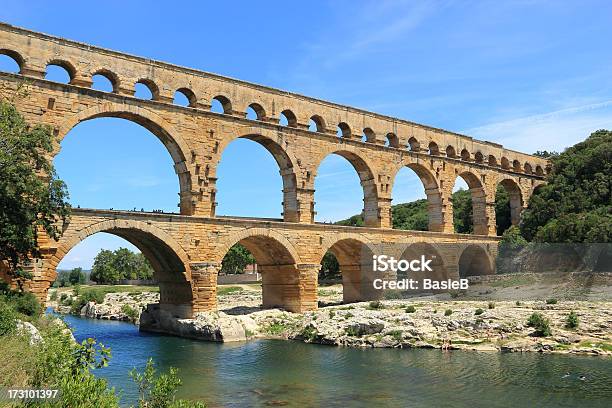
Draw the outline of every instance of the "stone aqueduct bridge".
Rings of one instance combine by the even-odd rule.
[[[0,23],[0,53],[13,58],[21,68],[18,74],[0,73],[0,92],[10,93],[26,82],[27,95],[16,99],[17,106],[29,122],[50,125],[57,139],[54,154],[59,152],[61,140],[80,122],[103,117],[123,118],[141,124],[161,140],[173,159],[180,186],[180,215],[91,210],[75,210],[58,243],[43,236],[40,241],[43,257],[33,265],[34,277],[28,287],[42,297],[56,277],[55,267],[72,247],[91,234],[102,231],[113,233],[135,244],[150,259],[160,283],[162,304],[181,315],[216,308],[216,278],[222,258],[232,245],[239,242],[253,252],[263,276],[264,303],[302,312],[317,307],[317,274],[322,257],[328,249],[337,255],[343,275],[345,301],[365,298],[364,285],[358,271],[360,253],[370,245],[385,243],[419,243],[431,247],[444,242],[461,242],[456,251],[438,250],[449,277],[458,275],[460,259],[465,252],[484,251],[489,258],[488,273],[493,269],[491,260],[496,251],[494,202],[497,185],[504,185],[511,198],[512,223],[517,223],[529,196],[542,181],[548,165],[545,160],[459,134],[234,79],[125,54],[6,25]],[[276,220],[215,217],[216,171],[225,147],[238,137],[253,140],[267,149],[277,161],[283,184],[283,219]],[[314,183],[319,165],[329,153],[345,157],[358,173],[363,189],[365,228],[342,227],[315,223]],[[395,176],[402,167],[412,168],[422,181],[428,198],[429,232],[391,230],[391,194]],[[472,197],[475,235],[453,234],[451,194],[457,176],[467,181]],[[47,65],[58,65],[67,70],[71,81],[67,84],[45,80]],[[113,85],[112,93],[91,89],[93,75],[104,75]],[[135,83],[145,84],[152,93],[152,101],[134,98]],[[190,102],[188,107],[173,105],[175,91],[184,94]],[[213,99],[221,103],[224,113],[210,112]],[[249,106],[257,113],[256,121],[245,118]],[[286,126],[279,123],[281,113],[287,120]]]

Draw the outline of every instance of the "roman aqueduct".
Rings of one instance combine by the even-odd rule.
[[[405,244],[407,249],[424,248],[438,256],[448,278],[471,273],[493,273],[498,239],[495,230],[495,191],[500,184],[510,193],[512,223],[518,223],[521,211],[535,188],[543,183],[548,161],[467,136],[247,82],[108,50],[0,23],[0,53],[13,58],[19,67],[19,73],[0,73],[0,91],[7,95],[25,84],[27,95],[14,101],[29,123],[50,125],[57,139],[55,154],[59,151],[62,139],[80,122],[103,117],[123,118],[143,126],[160,139],[172,157],[180,186],[180,214],[169,214],[75,208],[59,242],[42,236],[39,241],[43,257],[30,265],[35,278],[26,285],[43,299],[56,276],[56,267],[69,250],[93,233],[107,232],[124,238],[138,247],[150,260],[160,286],[162,306],[182,316],[216,308],[216,280],[222,259],[232,245],[240,242],[252,252],[263,275],[264,304],[299,312],[317,308],[317,278],[322,258],[327,251],[335,253],[342,270],[345,302],[366,299],[368,282],[360,272],[359,259],[364,249],[381,244]],[[264,146],[277,161],[283,184],[283,219],[215,217],[217,168],[225,147],[236,138],[247,138]],[[366,227],[352,227],[315,223],[314,182],[320,162],[331,153],[345,157],[355,168],[363,188],[363,211]],[[428,200],[429,232],[391,230],[391,193],[396,173],[405,166],[413,169],[423,183]],[[451,195],[456,177],[465,179],[472,197],[474,234],[454,234]],[[68,84],[44,79],[48,64],[63,67],[71,77]],[[93,75],[102,75],[112,83],[112,93],[91,89]],[[478,271],[461,270],[475,266],[465,261],[466,254],[483,254],[487,265],[478,265]],[[133,94],[136,83],[145,84],[151,92],[152,100],[137,99]],[[175,92],[181,92],[189,102],[188,107],[173,104]],[[223,113],[210,112],[214,99],[222,105]],[[256,112],[256,121],[245,117],[249,107]],[[454,250],[444,249],[446,243],[454,243]]]

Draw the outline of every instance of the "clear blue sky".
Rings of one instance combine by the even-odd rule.
[[[605,1],[376,1],[285,2],[182,2],[108,1],[101,5],[71,2],[6,2],[0,10],[0,20],[23,27],[126,52],[247,80],[460,132],[523,151],[560,150],[585,138],[593,130],[612,127],[612,3]],[[67,137],[55,162],[59,174],[68,184],[74,206],[177,210],[178,182],[168,153],[151,134],[134,124],[117,119],[100,119],[78,125]],[[238,140],[225,150],[218,173],[218,214],[279,217],[282,183],[275,163],[269,153],[253,142]],[[344,159],[330,155],[321,166],[316,183],[318,220],[339,220],[362,210],[362,193],[356,173]],[[88,266],[99,249],[128,246],[125,241],[100,233],[75,248],[63,261],[61,267]],[[410,170],[403,170],[392,193],[396,203],[424,197],[423,188]]]

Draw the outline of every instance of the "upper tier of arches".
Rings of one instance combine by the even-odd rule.
[[[69,84],[88,88],[92,86],[94,76],[101,75],[111,84],[110,92],[133,97],[137,84],[144,85],[150,92],[150,100],[171,104],[178,99],[185,102],[180,105],[191,109],[210,110],[213,104],[220,104],[222,108],[217,113],[245,118],[250,110],[254,111],[256,120],[323,134],[379,145],[391,149],[400,149],[436,156],[442,156],[538,177],[547,173],[547,163],[544,159],[505,149],[500,145],[478,141],[466,136],[331,103],[215,75],[101,49],[0,24],[0,39],[5,46],[0,53],[14,59],[22,75],[44,78],[47,65],[59,66],[67,71]]]

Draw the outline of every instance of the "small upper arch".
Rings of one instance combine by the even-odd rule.
[[[469,151],[468,150],[464,148],[461,152],[461,160],[465,161],[469,161],[471,160],[471,156]]]
[[[217,95],[211,99],[211,111],[218,113],[228,114],[232,114],[232,105],[230,99],[223,95]]]
[[[118,92],[119,84],[119,77],[113,72],[105,68],[102,68],[97,70],[92,73],[92,87],[96,76],[100,76],[106,79],[110,84],[111,92],[116,93]]]
[[[369,143],[374,143],[375,141],[376,136],[374,131],[371,128],[367,127],[363,129],[363,132],[362,141]]]
[[[521,165],[519,161],[517,160],[513,160],[512,167],[513,165],[513,170],[516,172],[521,172]]]
[[[428,146],[429,154],[432,155],[436,156],[440,155],[439,147],[438,147],[437,143],[433,142],[430,142]]]
[[[20,73],[23,68],[24,64],[24,58],[17,52],[13,50],[7,49],[0,49],[0,55],[4,55],[8,57],[14,61],[17,65],[18,69],[17,73]]]
[[[510,169],[510,163],[508,158],[506,157],[502,157],[501,160],[501,166],[502,168],[507,170]]]
[[[346,138],[350,138],[351,136],[351,130],[349,126],[349,125],[344,122],[342,122],[338,124],[337,129],[337,136],[339,137]]]
[[[49,67],[59,67],[63,69],[67,74],[69,78],[69,79],[68,83],[73,81],[76,76],[76,69],[73,64],[68,61],[59,59],[51,59],[47,64],[47,72],[48,74]]]
[[[494,167],[495,167],[499,164],[497,164],[497,160],[495,156],[493,155],[489,155],[488,160],[488,165]]]
[[[150,99],[153,100],[157,100],[159,97],[159,89],[157,85],[151,80],[146,78],[143,78],[136,81],[135,86],[135,91],[138,84],[141,84],[148,89],[151,95]]]
[[[476,163],[483,163],[484,161],[484,155],[479,151],[477,151],[474,156],[474,159]]]
[[[450,158],[454,158],[456,157],[456,153],[455,148],[451,145],[450,145],[446,147],[446,156]]]
[[[286,109],[282,111],[280,115],[279,124],[283,126],[293,127],[297,127],[297,118],[295,114],[291,110],[287,109]]]
[[[179,104],[177,100],[180,95],[184,96],[183,97],[182,99],[186,100],[186,104],[182,104],[185,106],[190,107],[196,107],[197,101],[197,99],[195,93],[190,89],[186,87],[182,87],[182,88],[177,89],[174,96],[174,102],[175,104]]]
[[[391,132],[386,135],[386,141],[389,147],[398,148],[399,148],[399,140],[396,134]]]
[[[532,167],[530,163],[526,162],[523,167],[525,173],[528,174],[532,174],[533,172],[533,171]]]
[[[420,144],[416,138],[414,137],[410,137],[408,141],[408,146],[410,151],[415,151],[415,152],[420,150]]]
[[[536,169],[535,171],[536,175],[540,176],[544,176],[544,172],[543,168],[539,165],[536,165]]]
[[[257,120],[262,121],[266,119],[266,114],[265,110],[261,104],[257,103],[252,103],[247,107],[251,109],[255,116],[256,121]]]
[[[319,115],[313,115],[310,119],[309,126],[309,130],[314,132],[323,133],[325,132],[326,128],[325,122],[323,118]]]

